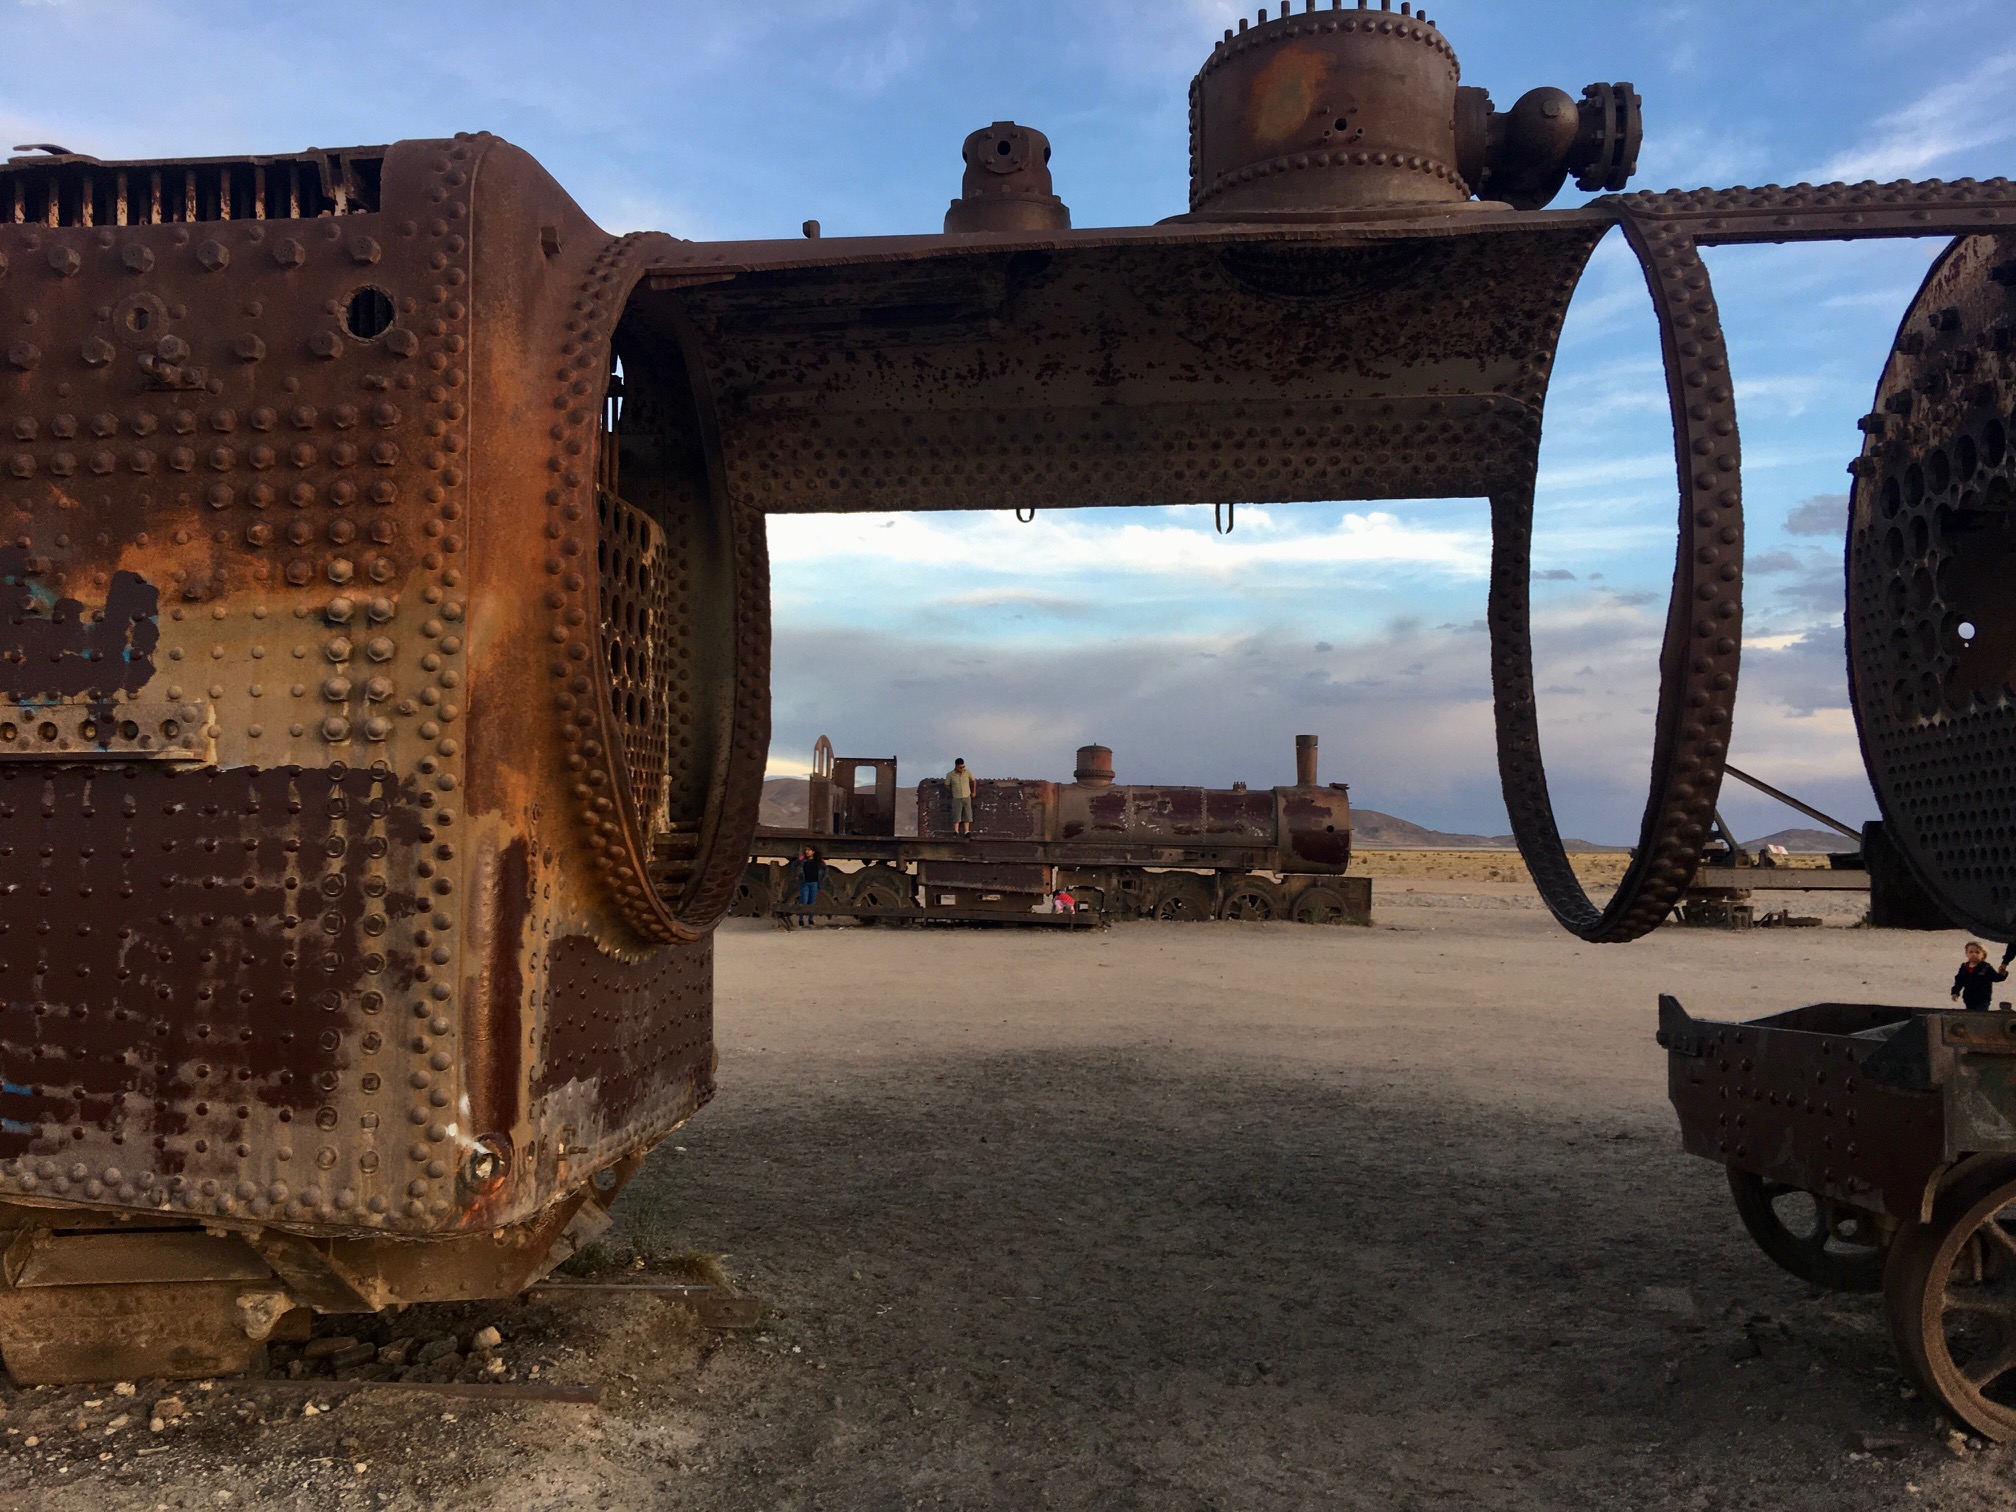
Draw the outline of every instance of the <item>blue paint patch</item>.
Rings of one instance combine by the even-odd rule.
[[[36,1133],[36,1124],[4,1116],[4,1110],[0,1110],[0,1133],[31,1134]],[[0,1078],[0,1097],[30,1097],[35,1095],[33,1088]]]

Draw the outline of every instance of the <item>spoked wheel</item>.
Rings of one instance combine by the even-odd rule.
[[[1846,1292],[1875,1292],[1884,1288],[1885,1243],[1870,1214],[1731,1166],[1727,1174],[1738,1213],[1751,1236],[1768,1257],[1791,1274],[1814,1285]]]
[[[1333,889],[1318,885],[1306,889],[1296,897],[1291,907],[1291,915],[1297,923],[1331,925],[1343,923],[1349,913],[1344,898]]]
[[[1168,876],[1157,884],[1153,916],[1158,920],[1168,922],[1195,922],[1212,918],[1211,888],[1202,878],[1194,876]]]
[[[1280,917],[1284,911],[1280,891],[1264,879],[1250,876],[1241,878],[1228,887],[1220,915],[1227,920],[1266,921]]]
[[[912,902],[910,878],[892,866],[869,866],[855,874],[846,900],[849,906],[874,909],[907,906]],[[870,915],[857,921],[864,925],[878,924],[885,921]]]
[[[1941,1196],[1930,1224],[1910,1226],[1893,1243],[1885,1279],[1885,1311],[1897,1354],[1928,1394],[1953,1416],[1984,1436],[2000,1440],[2016,1438],[2016,1164],[1999,1162]]]

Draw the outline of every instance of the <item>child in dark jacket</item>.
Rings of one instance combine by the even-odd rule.
[[[1978,942],[1969,942],[1965,948],[1965,960],[1956,974],[1951,995],[1954,1000],[1964,1000],[1964,1007],[1969,1011],[1986,1011],[1990,1006],[1995,983],[2007,980],[2009,974],[2007,968],[1996,968],[1988,963],[1986,949]]]

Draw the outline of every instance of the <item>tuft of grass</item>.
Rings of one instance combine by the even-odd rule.
[[[570,1257],[556,1268],[556,1273],[582,1280],[603,1275],[628,1266],[629,1258],[627,1251],[598,1238],[582,1246]]]

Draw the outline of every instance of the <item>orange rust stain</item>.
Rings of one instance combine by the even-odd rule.
[[[1304,127],[1315,107],[1324,73],[1323,59],[1314,52],[1290,47],[1282,50],[1262,71],[1251,96],[1256,102],[1251,128],[1256,143],[1266,146],[1283,142]]]

